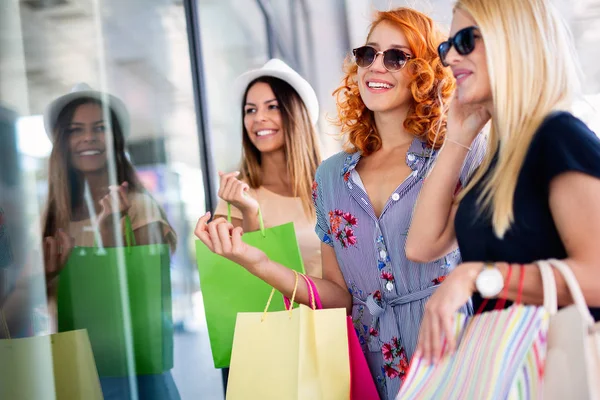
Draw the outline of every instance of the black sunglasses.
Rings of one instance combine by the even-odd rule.
[[[475,38],[476,40],[475,31],[479,29],[475,26],[471,26],[458,31],[454,36],[443,42],[438,47],[438,53],[443,65],[447,67],[449,64],[445,60],[452,46],[454,46],[456,50],[459,54],[464,56],[469,54],[475,49]]]
[[[391,72],[395,72],[401,69],[406,65],[407,61],[411,59],[410,55],[399,49],[394,48],[383,51],[377,51],[374,47],[368,46],[363,46],[352,50],[357,65],[362,68],[368,68],[374,63],[378,55],[383,54],[383,64],[386,69]]]

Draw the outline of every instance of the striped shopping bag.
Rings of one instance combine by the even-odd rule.
[[[427,365],[422,358],[413,358],[409,371],[396,400],[426,400],[433,399],[456,400],[475,399],[479,400],[512,399],[542,399],[543,380],[549,319],[549,314],[544,307],[522,305],[518,302],[508,309],[496,310],[470,316],[458,314],[455,320],[458,347],[453,354],[444,358],[435,365]]]

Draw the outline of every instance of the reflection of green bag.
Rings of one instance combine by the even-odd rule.
[[[170,250],[167,244],[136,245],[129,217],[125,220],[127,248],[81,247],[74,248],[66,266],[60,275],[58,291],[58,327],[60,332],[83,328],[88,330],[98,369],[99,376],[125,376],[130,371],[135,375],[158,374],[173,368],[173,337],[170,274]],[[128,369],[128,349],[132,349],[132,370]]]
[[[272,289],[268,284],[253,275],[237,264],[211,252],[201,241],[196,240],[196,253],[206,317],[214,364],[216,368],[224,368],[229,366],[231,355],[234,329],[238,312],[260,312],[264,310],[264,305]],[[304,269],[295,232],[293,222],[265,229],[260,212],[259,213],[261,230],[256,232],[244,233],[243,238],[244,242],[265,252],[271,260],[304,274]],[[271,304],[271,310],[280,311],[285,309],[282,301]]]

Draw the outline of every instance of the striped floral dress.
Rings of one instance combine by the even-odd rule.
[[[404,248],[414,206],[425,176],[437,154],[426,147],[420,139],[415,139],[408,150],[405,162],[413,171],[390,196],[380,216],[376,217],[359,175],[355,168],[361,157],[360,151],[352,154],[341,152],[324,161],[318,169],[313,187],[313,194],[317,215],[316,231],[321,241],[334,248],[341,271],[354,301],[352,315],[355,327],[382,399],[395,399],[416,346],[419,329],[426,301],[449,272],[461,261],[459,251],[455,250],[438,260],[424,265],[410,261],[406,257]],[[472,171],[481,161],[485,144],[482,135],[476,141],[465,162],[461,176],[461,185],[465,184]],[[472,312],[471,307],[469,303],[462,308],[462,312]]]

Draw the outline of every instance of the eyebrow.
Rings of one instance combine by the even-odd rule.
[[[395,44],[391,44],[389,48],[403,49],[410,50],[408,51],[412,50],[407,46]],[[365,45],[367,45],[379,48],[380,47],[379,44],[378,44],[374,42],[370,42]]]
[[[270,103],[278,100],[276,99],[271,99],[266,101],[265,100],[264,104]],[[245,106],[256,106],[255,104],[250,102],[246,102]]]
[[[70,125],[83,126],[86,124],[79,122],[71,122]],[[100,120],[92,123],[94,124],[92,125],[98,125],[96,124],[104,123],[104,120]]]

